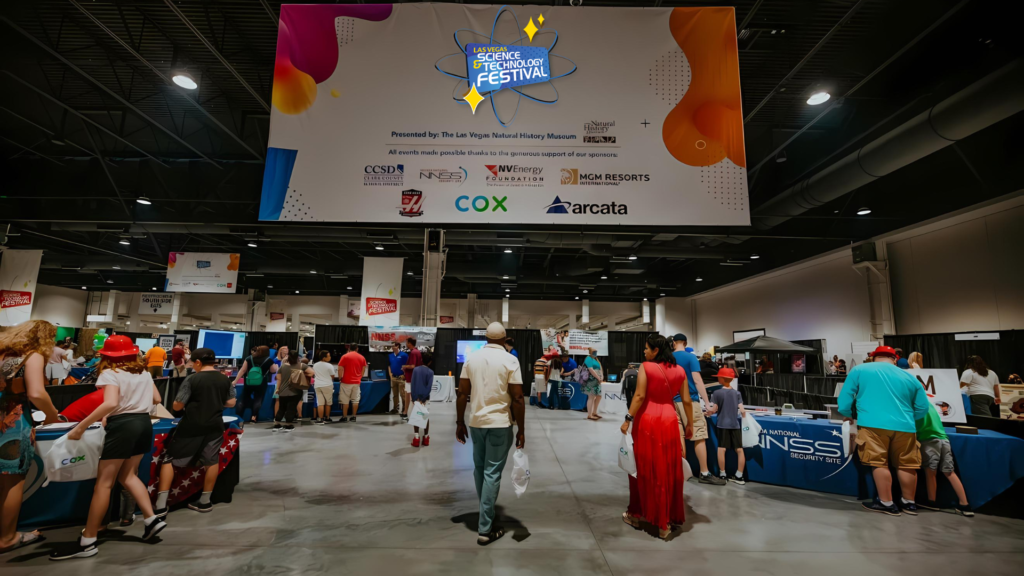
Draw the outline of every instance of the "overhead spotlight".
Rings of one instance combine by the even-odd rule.
[[[504,251],[504,253],[511,253],[514,251],[510,248],[505,248]]]
[[[151,205],[152,201],[147,197],[145,196],[141,196],[136,199],[137,204],[147,205]]]
[[[607,276],[601,276],[600,279],[605,280],[609,279],[608,278]]]
[[[157,287],[152,287],[152,291],[156,291],[157,289]]]
[[[581,291],[585,294],[589,292],[589,291],[585,289],[586,290]]]
[[[193,76],[186,71],[178,71],[172,76],[172,80],[176,85],[189,90],[195,90],[198,86]]]
[[[857,216],[862,216],[866,215],[871,214],[872,210],[867,207],[863,207],[856,212]]]
[[[632,254],[628,256],[629,261],[630,260],[636,260],[637,258],[638,257],[634,254]]]
[[[643,297],[643,301],[647,301],[649,300],[645,297],[644,299]]]
[[[267,287],[268,289],[272,289],[273,287],[272,285],[268,285]]]
[[[751,260],[755,260],[760,258],[761,257],[757,254],[752,254],[750,257]]]
[[[111,267],[114,269],[115,270],[120,270],[120,266],[115,265]]]
[[[507,289],[506,287],[505,292],[510,292],[510,289]]]
[[[818,105],[824,103],[830,99],[830,94],[826,91],[819,91],[810,95],[807,101],[807,104],[812,105]]]
[[[696,280],[697,282],[701,282],[703,279],[701,277],[697,277]]]
[[[256,248],[257,246],[258,245],[254,242],[248,242],[247,245],[249,247]]]
[[[346,290],[347,288],[347,290],[351,290],[354,288],[351,286],[347,286]]]
[[[503,275],[502,279],[507,280],[509,279],[509,276],[507,275]]]
[[[130,246],[130,241],[126,239],[121,239],[120,241],[119,239],[119,244],[123,245]]]
[[[408,275],[410,275],[411,276],[415,274],[411,271],[409,271],[405,274]]]
[[[315,274],[317,273],[315,269],[311,270],[310,271],[311,274]]]
[[[380,251],[384,250],[384,246],[380,244],[376,244],[375,247],[375,249]]]
[[[115,283],[114,282],[113,280],[107,280],[106,283],[111,284]]]
[[[666,293],[662,293],[659,295],[663,297],[666,296]]]
[[[295,294],[299,294],[301,292],[297,290],[296,289]]]
[[[83,290],[87,290],[87,287],[86,286],[82,286],[81,289]]]
[[[575,300],[579,300],[579,296],[577,296],[576,295]]]
[[[778,163],[783,163],[787,161],[788,159],[787,154],[785,150],[781,151],[776,157],[775,161]]]

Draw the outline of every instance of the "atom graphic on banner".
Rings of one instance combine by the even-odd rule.
[[[459,29],[455,31],[454,38],[460,52],[444,56],[435,62],[435,70],[458,81],[453,89],[452,98],[461,105],[469,105],[475,114],[477,106],[485,100],[489,100],[495,117],[503,127],[510,126],[517,116],[523,98],[541,104],[549,105],[557,103],[559,95],[552,81],[568,76],[577,70],[576,64],[568,58],[551,53],[558,40],[557,30],[538,28],[531,17],[527,26],[522,28],[514,11],[507,6],[502,6],[495,17],[490,35],[470,29]],[[567,72],[557,74],[544,67],[548,80],[535,81],[529,80],[524,85],[512,81],[513,85],[479,91],[475,88],[480,81],[471,80],[468,59],[473,58],[468,47],[473,43],[468,40],[475,36],[482,45],[485,38],[490,52],[502,52],[512,47],[535,50],[539,47],[522,45],[523,39],[532,43],[535,37],[553,36],[549,46],[538,48],[545,53],[545,59],[558,59],[572,66]],[[498,97],[502,94],[515,93],[513,109],[512,98]],[[542,27],[545,19],[541,14],[536,20]],[[503,119],[511,108],[512,115],[507,121]],[[513,21],[515,25],[514,31],[508,30]],[[492,83],[509,84],[507,80]],[[502,74],[507,74],[510,69],[504,68]],[[498,38],[510,40],[504,43]]]

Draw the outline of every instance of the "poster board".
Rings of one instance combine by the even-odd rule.
[[[608,356],[608,333],[604,331],[558,330],[552,328],[541,330],[542,349],[546,353],[553,351],[563,352],[573,355],[587,355],[591,347],[596,348],[598,356]]]
[[[369,347],[370,352],[392,352],[392,342],[398,341],[403,351],[406,349],[406,340],[410,337],[416,338],[417,348],[421,350],[433,348],[435,344],[437,327],[398,326],[392,327],[372,326],[368,327]]]
[[[1008,384],[998,384],[1001,401],[999,407],[1001,419],[1024,420],[1024,385]]]
[[[936,408],[943,422],[951,424],[966,424],[966,416],[959,384],[959,377],[955,369],[912,369],[907,371],[916,378],[925,388],[929,400]]]
[[[218,253],[172,252],[168,256],[168,266],[165,284],[165,292],[236,293],[240,254]]]

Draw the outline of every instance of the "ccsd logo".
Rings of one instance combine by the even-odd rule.
[[[404,165],[398,164],[396,165],[368,165],[364,167],[364,186],[402,186],[404,179]]]
[[[628,205],[614,202],[608,203],[575,203],[561,200],[559,196],[556,196],[551,204],[546,207],[546,213],[551,214],[609,214],[624,215],[628,214]]]

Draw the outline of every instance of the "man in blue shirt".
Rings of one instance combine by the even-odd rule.
[[[398,414],[400,405],[402,414],[406,414],[406,407],[404,403],[405,393],[405,379],[403,367],[408,363],[408,354],[402,350],[400,345],[397,341],[392,343],[392,353],[388,355],[389,365],[389,373],[391,384],[391,389],[394,407],[388,414]]]
[[[917,470],[922,465],[916,434],[916,421],[924,418],[929,412],[930,404],[924,389],[914,377],[896,366],[897,355],[893,347],[879,346],[872,355],[873,362],[860,365],[851,370],[844,383],[838,401],[838,411],[849,420],[855,417],[858,425],[857,442],[859,456],[862,463],[872,468],[872,474],[878,495],[871,504],[863,503],[864,509],[900,517],[901,511],[917,516],[917,507],[913,499],[916,492]],[[892,500],[892,477],[889,466],[891,460],[897,464],[902,497],[898,508]]]
[[[578,369],[578,364],[565,352],[563,352],[560,358],[562,366],[560,378],[563,381],[573,381],[573,373]]]
[[[686,415],[684,405],[680,396],[676,394],[674,401],[680,426],[681,441],[685,447],[684,428],[688,420],[693,420],[693,434],[692,439],[700,467],[700,473],[698,479],[700,483],[715,485],[726,485],[726,481],[716,477],[709,472],[707,464],[707,454],[706,441],[708,434],[705,412],[710,406],[705,386],[701,378],[699,359],[692,353],[686,351],[687,345],[687,337],[681,333],[677,333],[672,338],[674,349],[673,355],[678,365],[684,369],[692,403],[692,415]],[[703,399],[704,407],[700,406]]]
[[[507,352],[517,358],[519,357],[518,353],[514,347],[515,342],[513,338],[507,338],[504,346]]]
[[[899,348],[895,348],[894,350],[897,356],[896,367],[906,370],[910,369],[909,362],[904,356],[903,350]]]

